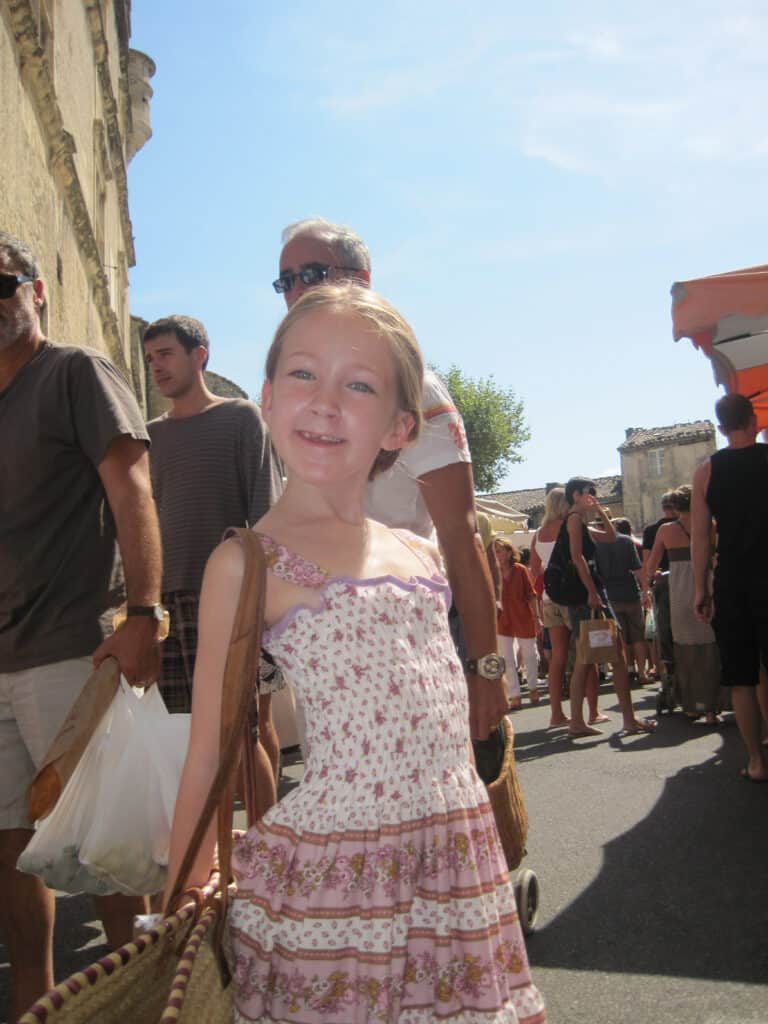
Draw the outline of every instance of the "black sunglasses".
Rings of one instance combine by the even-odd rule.
[[[596,488],[594,487],[591,487],[587,488],[587,493],[592,496],[596,496],[597,495]]]
[[[22,274],[12,274],[0,273],[0,299],[7,299],[13,297],[21,284],[36,280],[33,276]]]
[[[277,293],[281,294],[291,291],[297,279],[307,286],[315,285],[326,281],[332,269],[349,272],[357,272],[362,268],[355,268],[343,266],[335,266],[320,264],[309,264],[297,272],[287,271],[279,276],[273,283],[273,287]]]

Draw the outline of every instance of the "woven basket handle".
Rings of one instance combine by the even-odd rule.
[[[241,589],[225,665],[222,690],[219,767],[182,861],[167,904],[166,914],[171,914],[184,895],[186,882],[214,814],[218,810],[218,844],[222,927],[228,901],[228,887],[231,865],[232,839],[232,813],[236,784],[236,773],[242,751],[245,763],[245,802],[249,828],[253,824],[256,802],[252,726],[255,719],[255,695],[257,683],[266,591],[266,562],[260,541],[251,529],[233,528],[226,532],[226,537],[236,537],[241,543],[245,563]]]

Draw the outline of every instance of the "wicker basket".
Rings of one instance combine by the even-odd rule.
[[[83,970],[72,975],[41,998],[20,1018],[19,1024],[111,1024],[158,1022],[165,1008],[172,982],[178,970],[180,952],[186,944],[195,923],[195,905],[189,904],[154,928]]]
[[[514,753],[514,730],[509,718],[505,717],[503,721],[505,736],[505,747],[501,769],[498,776],[487,788],[498,831],[509,869],[514,870],[519,866],[525,853],[528,829],[528,817],[516,773]]]

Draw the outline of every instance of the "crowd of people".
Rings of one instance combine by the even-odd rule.
[[[370,257],[362,240],[348,229],[313,219],[286,228],[275,288],[289,307],[268,355],[260,407],[217,398],[204,387],[210,344],[204,325],[186,316],[167,317],[150,326],[143,341],[150,372],[171,408],[147,427],[128,384],[101,353],[45,339],[40,321],[45,289],[34,254],[23,241],[0,232],[0,419],[4,427],[2,513],[0,524],[0,801],[0,923],[11,961],[13,1020],[52,984],[53,893],[15,866],[33,831],[26,810],[26,790],[69,707],[95,665],[112,655],[131,684],[159,684],[170,710],[192,714],[191,736],[172,827],[169,878],[173,878],[218,762],[218,712],[224,662],[243,570],[237,541],[218,542],[224,526],[251,525],[269,556],[265,649],[258,681],[262,717],[256,739],[264,804],[258,824],[234,852],[237,894],[230,917],[237,1019],[295,1019],[296,977],[305,972],[314,1007],[334,1005],[334,1020],[432,1020],[437,1003],[457,1020],[545,1021],[544,1000],[531,980],[514,895],[485,790],[472,765],[470,738],[484,743],[507,712],[504,662],[497,652],[494,589],[475,517],[471,461],[460,417],[443,385],[424,365],[411,329],[393,307],[369,289]],[[307,728],[303,785],[275,804],[273,747],[265,707],[282,671],[296,690]],[[127,941],[141,898],[102,897],[96,909],[113,947]],[[214,856],[207,843],[188,881],[207,878]],[[110,624],[123,596],[127,615],[115,631]],[[171,630],[161,655],[160,628],[169,613]],[[272,875],[276,863],[292,863],[292,872]],[[302,1005],[302,1020],[321,1012]]]
[[[266,621],[259,675],[256,756],[260,819],[235,849],[236,893],[230,918],[237,1020],[319,1020],[318,999],[333,1000],[334,1020],[434,1020],[437,1011],[460,1021],[544,1022],[544,1002],[531,978],[514,896],[485,790],[471,756],[523,702],[522,674],[531,704],[549,698],[550,727],[577,737],[595,735],[606,718],[597,705],[601,661],[609,664],[626,734],[652,733],[657,723],[634,712],[628,662],[642,683],[652,672],[675,681],[684,714],[714,726],[728,688],[748,755],[745,779],[767,781],[761,722],[768,712],[760,664],[768,664],[765,593],[768,553],[760,512],[768,465],[749,400],[729,395],[716,408],[729,446],[702,466],[692,483],[664,497],[665,518],[637,541],[627,520],[613,520],[598,502],[594,481],[578,476],[551,491],[528,553],[489,532],[475,514],[471,457],[460,416],[445,386],[425,365],[410,326],[386,300],[371,290],[371,254],[349,228],[312,218],[286,228],[274,288],[288,306],[268,353],[260,404],[214,396],[204,378],[212,343],[202,322],[181,314],[151,323],[142,340],[147,367],[169,410],[147,425],[129,385],[102,353],[46,339],[39,320],[46,293],[35,255],[22,240],[0,231],[0,471],[0,926],[12,961],[13,1021],[52,984],[53,895],[37,877],[17,871],[16,861],[32,835],[26,791],[64,717],[93,669],[111,655],[130,684],[158,684],[169,711],[193,716],[171,838],[169,880],[174,880],[219,762],[219,713],[225,660],[244,570],[238,540],[220,540],[228,526],[251,526],[267,555]],[[288,797],[277,801],[279,742],[271,718],[271,696],[289,681],[296,694],[304,726],[305,779]],[[127,942],[143,897],[100,896],[96,908],[112,947]],[[203,883],[215,858],[212,837],[204,843],[188,882]],[[568,600],[553,585],[556,566],[570,570]],[[312,1002],[297,1008],[295,992],[312,990]],[[126,614],[116,630],[110,623],[123,600]],[[656,655],[648,647],[652,607]],[[712,590],[711,553],[716,538],[717,560]]]

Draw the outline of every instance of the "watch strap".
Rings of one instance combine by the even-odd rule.
[[[152,617],[157,617],[157,609],[162,607],[158,604],[154,604],[152,605],[130,605],[126,606],[126,614],[130,616],[134,616],[138,615]]]

